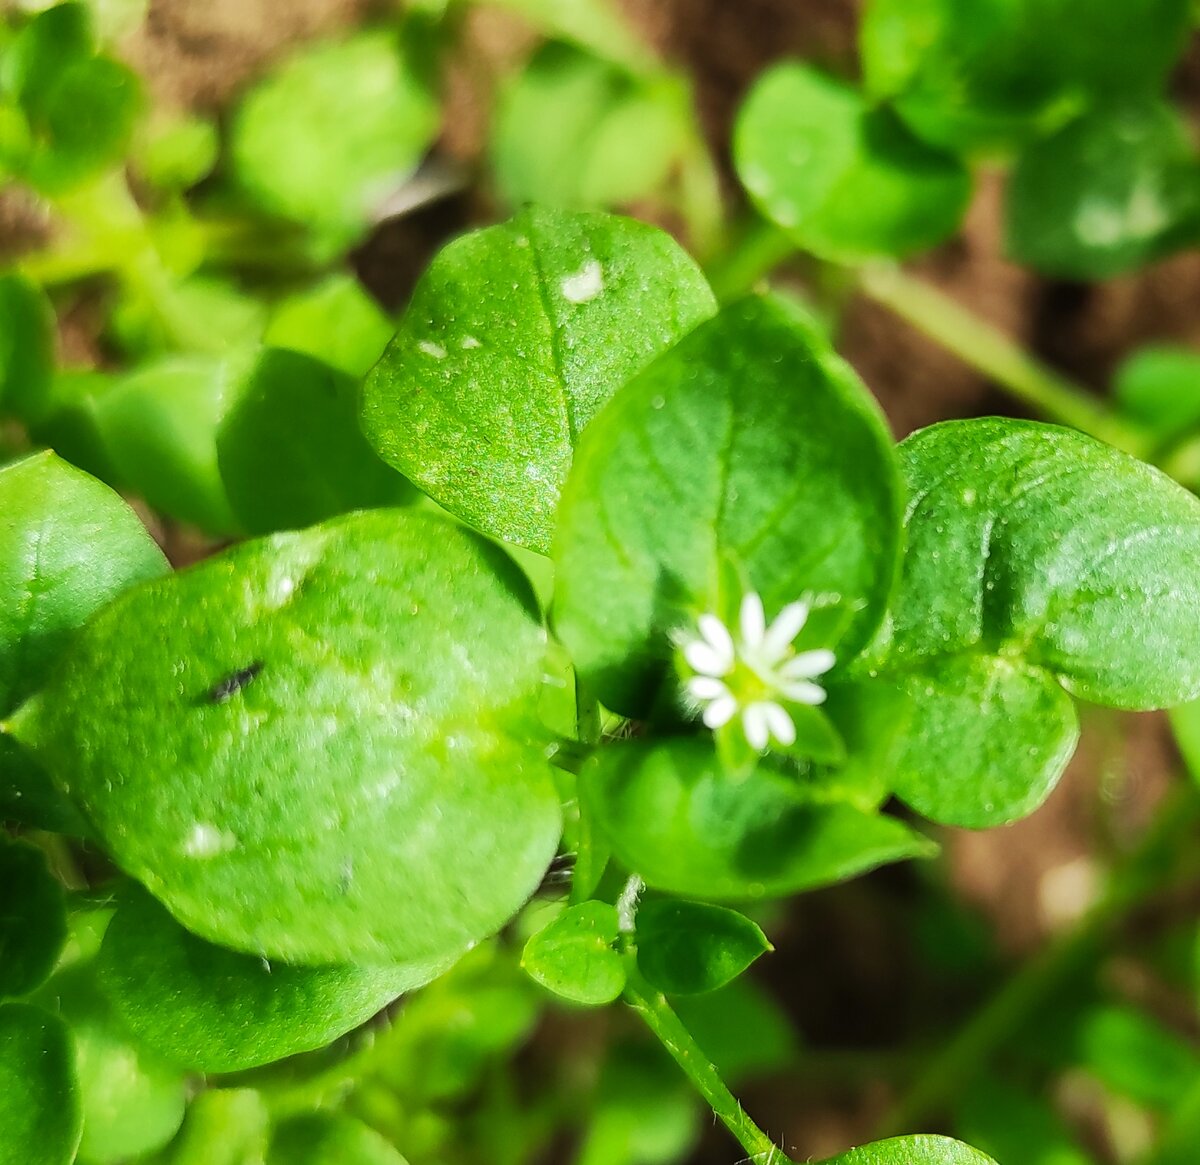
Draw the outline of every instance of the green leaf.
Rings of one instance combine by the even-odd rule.
[[[616,390],[715,309],[712,295],[695,264],[665,232],[619,217],[528,208],[507,223],[469,234],[443,249],[419,283],[396,337],[365,383],[362,422],[368,438],[383,457],[454,514],[489,534],[544,553],[548,550],[557,502],[580,434]]]
[[[923,143],[887,108],[872,108],[855,89],[804,64],[784,63],[773,68],[759,78],[741,110],[735,131],[734,152],[737,172],[763,215],[783,228],[805,249],[846,262],[881,256],[903,256],[929,248],[955,232],[972,189],[969,173],[957,159]]]
[[[694,622],[698,612],[731,606],[722,592],[723,564],[732,560],[772,614],[803,595],[832,596],[852,617],[837,646],[839,660],[849,660],[877,627],[892,584],[897,562],[901,498],[893,448],[876,406],[852,372],[786,304],[774,299],[749,299],[734,305],[700,327],[623,389],[583,435],[561,504],[555,551],[558,579],[553,621],[584,683],[609,707],[626,715],[645,715],[671,655],[669,633]]]
[[[173,1138],[183,1120],[187,1088],[182,1072],[131,1040],[96,987],[93,965],[89,962],[58,973],[36,997],[38,1002],[62,1015],[69,1023],[73,1037],[75,1070],[83,1120],[79,1156],[90,1165],[112,1165],[159,1149]]]
[[[860,47],[867,90],[874,99],[892,100],[897,111],[918,135],[936,146],[954,151],[993,149],[1024,141],[1058,124],[1078,108],[1084,97],[1060,67],[1059,56],[1064,39],[1048,19],[1051,7],[1040,0],[979,0],[968,7],[954,0],[870,0],[860,31]]]
[[[566,41],[637,73],[654,67],[654,59],[643,40],[631,27],[609,0],[496,0],[499,5],[521,15],[549,37]]]
[[[105,446],[98,417],[101,398],[118,383],[117,378],[108,373],[91,370],[63,370],[54,375],[44,398],[45,404],[38,421],[28,425],[30,435],[38,444],[51,448],[65,460],[117,489],[120,485],[119,476]]]
[[[415,492],[404,478],[380,461],[363,436],[358,424],[357,380],[314,358],[291,350],[266,348],[239,382],[235,401],[223,416],[216,437],[217,462],[237,523],[253,534],[309,525],[347,511],[390,505],[411,499]]]
[[[1078,727],[1066,690],[1086,700],[1121,708],[1144,709],[1180,703],[1200,692],[1200,584],[1194,566],[1200,550],[1200,502],[1163,474],[1080,433],[1030,422],[987,419],[939,424],[910,437],[900,448],[910,490],[907,556],[877,670],[912,696],[913,716],[893,786],[916,810],[945,823],[980,827],[1012,820],[1034,809],[1053,787],[1073,749]]]
[[[36,420],[41,415],[54,367],[55,315],[52,306],[40,289],[19,274],[0,274],[0,412],[9,413],[27,422]]]
[[[503,552],[445,519],[400,511],[373,511],[243,545],[125,596],[89,624],[49,686],[22,709],[10,726],[82,806],[117,863],[151,890],[190,931],[235,949],[300,963],[402,962],[449,957],[498,929],[535,890],[556,848],[562,824],[542,732],[531,720],[542,682],[546,637],[526,582]]]
[[[1200,783],[1200,698],[1177,707],[1170,712],[1170,721],[1176,741],[1185,763],[1194,780]]]
[[[652,899],[641,903],[637,915],[636,931],[638,968],[648,981],[665,994],[700,994],[716,990],[741,975],[760,955],[773,948],[762,931],[752,920],[729,908],[694,902]]]
[[[90,15],[85,4],[72,2],[54,5],[33,16],[14,38],[6,54],[4,84],[28,111],[38,112],[56,81],[65,69],[77,61],[91,56],[94,50]]]
[[[622,957],[614,948],[619,932],[618,915],[615,906],[600,901],[588,901],[568,908],[551,923],[529,939],[524,949],[521,964],[530,977],[551,992],[574,1003],[589,1006],[600,1006],[614,1001],[624,989],[626,978]]]
[[[993,1160],[980,1152],[958,1141],[936,1135],[916,1135],[900,1137],[872,1143],[824,1160],[820,1165],[998,1165]]]
[[[1078,1146],[1048,1097],[1034,1096],[993,1077],[986,1077],[967,1093],[960,1105],[956,1127],[974,1143],[984,1145],[998,1160],[1026,1165],[1093,1165],[1093,1159]]]
[[[1011,257],[1044,273],[1078,279],[1104,279],[1134,269],[1200,237],[1200,166],[1182,117],[1164,101],[1158,99],[1098,107],[1051,136],[1028,147],[1019,158],[1008,187],[1006,237]]]
[[[162,192],[183,191],[196,184],[211,173],[219,159],[220,143],[217,127],[213,121],[190,114],[179,114],[158,110],[153,118],[141,131],[135,141],[131,161],[141,179]]]
[[[689,1032],[726,1082],[733,1088],[746,1080],[784,1072],[796,1064],[797,1040],[789,1018],[778,1001],[751,977],[737,978],[716,991],[701,995],[680,996],[671,1001],[671,1005]]]
[[[589,761],[580,778],[580,795],[610,839],[617,857],[655,889],[707,899],[745,900],[790,894],[848,879],[888,862],[931,855],[937,847],[895,819],[859,811],[847,805],[820,805],[807,799],[796,783],[762,767],[739,779],[724,774],[710,743],[681,738],[657,745],[631,744],[606,748]]]
[[[28,827],[79,837],[89,837],[90,830],[74,808],[30,755],[9,736],[0,734],[0,822],[12,822]]]
[[[1160,442],[1168,443],[1200,428],[1200,353],[1192,349],[1167,345],[1149,345],[1136,350],[1117,370],[1113,389],[1115,398],[1126,413],[1152,432]]]
[[[349,966],[304,967],[272,962],[210,944],[183,929],[146,893],[132,889],[124,893],[104,939],[98,962],[99,983],[131,1034],[174,1064],[203,1073],[237,1072],[324,1046],[365,1022],[399,995],[423,985],[447,968],[445,960],[394,966],[353,967]]]
[[[1145,1014],[1127,1006],[1107,1006],[1090,1011],[1084,1019],[1077,1037],[1081,1064],[1096,1075],[1111,1091],[1156,1110],[1169,1111],[1181,1103],[1200,1082],[1200,1056],[1189,1042]]]
[[[412,174],[437,132],[440,109],[415,57],[426,49],[414,37],[380,29],[358,33],[346,39],[306,45],[248,93],[234,117],[231,144],[231,161],[235,179],[262,208],[275,215],[309,226],[333,251],[342,248],[360,234],[378,204]]]
[[[194,357],[204,354],[237,356],[238,351],[257,344],[263,335],[267,315],[262,302],[229,281],[207,276],[194,275],[162,287],[126,286],[108,321],[115,342],[139,363],[151,357],[169,356],[183,351]]]
[[[0,833],[0,884],[5,890],[0,916],[0,997],[25,995],[40,985],[53,969],[66,938],[66,907],[63,887],[51,874],[44,853],[32,845],[8,839],[7,835]]]
[[[265,344],[308,354],[356,378],[362,378],[379,358],[396,329],[395,325],[352,275],[335,273],[313,286],[286,298],[275,306],[265,337]]]
[[[240,356],[225,360],[210,356],[182,356],[162,358],[129,374],[96,402],[96,415],[104,444],[121,481],[158,511],[214,534],[235,534],[239,529],[218,470],[216,431],[240,393],[246,361]]]
[[[691,143],[691,124],[686,95],[672,78],[659,75],[644,79],[562,43],[549,43],[542,47],[502,93],[493,125],[490,149],[497,188],[503,202],[512,208],[530,202],[566,207],[611,207],[649,196],[662,186]]]
[[[288,1121],[274,1132],[267,1158],[267,1165],[406,1165],[406,1160],[388,1141],[363,1123],[345,1115],[333,1113],[315,1113]]]
[[[0,715],[6,713],[43,684],[80,626],[103,605],[138,582],[164,574],[165,559],[133,511],[106,486],[48,453],[39,453],[0,468],[0,584]]]
[[[72,1039],[66,1026],[60,1019],[36,1007],[19,1003],[0,1004],[0,1140],[6,1161],[16,1165],[69,1165],[74,1160],[81,1133],[81,1113],[74,1072]]]
[[[271,1115],[261,1092],[250,1087],[236,1088],[202,1089],[189,1106],[185,1121],[169,1157],[172,1165],[264,1165],[270,1134]]]

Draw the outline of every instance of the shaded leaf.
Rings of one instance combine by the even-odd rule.
[[[649,983],[666,994],[700,994],[716,990],[739,976],[761,955],[772,948],[762,931],[754,922],[736,911],[723,907],[688,901],[652,899],[642,903],[637,914],[637,959],[639,969]]]

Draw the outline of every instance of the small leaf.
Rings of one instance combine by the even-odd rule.
[[[954,151],[993,150],[1027,140],[1061,122],[1078,108],[1084,97],[1062,69],[1060,59],[1066,30],[1055,27],[1052,6],[1037,0],[982,0],[968,7],[956,0],[870,0],[860,30],[860,49],[867,92],[876,100],[888,100],[917,134],[935,146]]]
[[[216,431],[240,391],[245,360],[240,354],[235,360],[207,356],[180,356],[163,358],[131,372],[97,401],[96,414],[104,445],[122,482],[139,494],[156,510],[215,534],[235,534],[239,529],[218,470]]]
[[[998,1165],[993,1160],[982,1153],[958,1141],[936,1135],[914,1135],[894,1138],[869,1144],[823,1160],[819,1165]]]
[[[546,757],[547,739],[535,722],[547,640],[526,582],[502,551],[446,519],[397,511],[370,511],[307,530],[243,544],[185,571],[140,588],[110,606],[86,627],[49,685],[14,718],[10,727],[82,807],[117,864],[148,887],[187,928],[210,941],[271,958],[303,963],[404,962],[451,957],[501,927],[535,890],[560,840],[560,809]]]
[[[210,174],[219,159],[221,141],[214,121],[199,116],[156,110],[150,122],[141,129],[133,144],[131,163],[143,180],[160,191],[171,192],[186,190]]]
[[[661,187],[691,143],[691,131],[686,96],[669,77],[637,78],[623,69],[564,44],[551,42],[542,47],[502,93],[492,131],[491,152],[497,185],[504,204],[515,208],[531,201],[559,207],[613,207],[648,196]]]
[[[95,985],[94,966],[89,962],[57,973],[35,999],[63,1016],[70,1024],[74,1045],[74,1062],[83,1121],[79,1157],[91,1165],[113,1165],[159,1149],[173,1138],[183,1120],[187,1089],[183,1072],[132,1041]]]
[[[279,66],[246,96],[236,114],[232,128],[231,157],[235,179],[264,210],[313,228],[324,250],[341,250],[362,232],[375,208],[413,173],[436,133],[439,121],[439,106],[415,59],[425,48],[412,36],[412,24],[401,34],[381,29],[356,33],[348,39],[309,44]]]
[[[120,488],[120,477],[105,446],[98,418],[101,398],[120,381],[112,374],[91,370],[63,370],[54,375],[44,398],[45,406],[38,421],[27,424],[30,436],[39,444],[50,448],[65,460],[115,488]]]
[[[3,908],[0,912],[0,997],[25,995],[40,985],[53,969],[66,938],[66,909],[63,886],[51,875],[44,853],[30,844],[9,839],[0,832],[0,884],[3,888]]]
[[[1141,266],[1200,237],[1200,164],[1181,116],[1161,99],[1098,107],[1049,137],[1028,147],[1020,156],[1009,182],[1006,231],[1008,251],[1014,259],[1044,273],[1077,279],[1104,279]]]
[[[608,707],[629,716],[645,716],[672,658],[671,633],[694,624],[699,611],[722,611],[724,567],[732,560],[772,614],[805,595],[834,596],[853,616],[836,647],[839,661],[851,659],[879,623],[894,576],[898,553],[901,495],[893,448],[876,406],[852,372],[814,331],[779,300],[752,298],[733,305],[697,329],[624,388],[584,434],[561,503],[555,553],[558,574],[553,621],[583,681]]]
[[[0,274],[0,411],[13,415],[28,423],[37,420],[42,413],[54,366],[55,318],[53,308],[41,290],[19,274]]]
[[[352,275],[335,274],[304,290],[287,297],[275,306],[263,341],[268,345],[310,355],[355,378],[362,378],[378,360],[397,327]]]
[[[622,957],[613,947],[619,932],[617,910],[611,904],[595,901],[589,901],[568,908],[547,926],[529,939],[522,954],[522,966],[534,980],[555,994],[575,1003],[588,1006],[600,1006],[615,1000],[624,989],[626,978]]]
[[[804,64],[786,63],[773,68],[759,78],[740,112],[733,142],[738,174],[762,214],[786,230],[803,248],[844,262],[882,256],[903,256],[931,247],[955,232],[971,192],[970,176],[960,161],[917,140],[888,108],[872,108],[855,89]]]
[[[6,517],[0,528],[0,715],[6,713],[43,684],[79,627],[104,604],[136,583],[163,574],[167,568],[164,557],[132,510],[106,486],[46,452],[0,467],[0,513]]]
[[[902,686],[913,699],[913,713],[894,785],[897,793],[921,812],[945,823],[979,827],[1012,820],[1035,808],[1053,787],[1073,750],[1077,728],[1067,691],[1096,703],[1140,710],[1179,703],[1200,692],[1200,586],[1194,566],[1200,551],[1200,501],[1154,469],[1076,432],[1030,422],[988,419],[940,424],[908,438],[900,448],[910,487],[907,556],[876,671]]]
[[[266,348],[240,380],[235,401],[221,419],[216,436],[217,463],[237,522],[252,535],[306,526],[348,511],[398,504],[415,496],[410,484],[375,455],[358,426],[357,380],[316,359],[294,351]]]
[[[693,995],[716,990],[739,976],[761,955],[772,948],[762,931],[754,922],[736,911],[723,907],[694,902],[652,899],[640,904],[637,916],[637,959],[639,970],[651,984],[666,994]]]
[[[1115,398],[1126,413],[1148,429],[1162,443],[1168,443],[1200,428],[1200,352],[1187,348],[1164,345],[1149,345],[1134,352],[1117,370],[1113,389]]]
[[[274,1132],[267,1157],[267,1165],[407,1165],[406,1160],[393,1145],[368,1126],[351,1117],[336,1113],[315,1113],[287,1121]]]
[[[34,1006],[20,1003],[0,1003],[0,1141],[6,1161],[16,1165],[70,1165],[74,1160],[81,1133],[81,1113],[73,1063],[73,1044],[68,1028],[60,1019]]]
[[[744,778],[731,778],[722,771],[710,743],[682,738],[657,745],[630,744],[605,748],[591,760],[580,775],[580,795],[609,837],[620,860],[655,889],[708,899],[745,900],[793,893],[841,881],[888,862],[933,854],[934,845],[895,819],[859,811],[847,805],[821,805],[808,801],[795,782],[761,767]]]
[[[132,887],[124,893],[103,941],[98,962],[99,983],[131,1034],[171,1062],[191,1070],[207,1073],[239,1072],[327,1045],[366,1021],[402,993],[423,985],[446,969],[446,962],[358,968],[349,966],[304,967],[269,961],[218,947],[190,934],[147,894]]]
[[[544,553],[548,550],[558,498],[580,435],[612,393],[714,310],[712,295],[694,262],[663,231],[620,217],[529,208],[509,222],[469,234],[444,248],[419,283],[397,334],[364,386],[362,426],[382,457],[450,511],[486,533]]]

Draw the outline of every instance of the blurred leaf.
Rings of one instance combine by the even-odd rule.
[[[522,15],[547,36],[567,41],[635,72],[651,69],[654,64],[653,55],[622,16],[621,9],[610,0],[492,0],[498,5]]]
[[[1180,1103],[1200,1081],[1200,1050],[1147,1015],[1130,1007],[1111,1006],[1092,1010],[1084,1018],[1077,1037],[1080,1061],[1112,1091],[1155,1109],[1165,1111]]]
[[[273,1133],[266,1165],[406,1165],[405,1158],[387,1141],[369,1127],[350,1117],[334,1113],[315,1113],[288,1121]]]
[[[682,997],[672,1000],[672,1006],[693,1037],[727,1083],[734,1087],[741,1081],[784,1070],[793,1063],[797,1054],[797,1041],[790,1020],[778,1003],[749,976],[744,976],[709,994]]]
[[[894,790],[918,811],[941,822],[977,828],[1013,820],[1035,809],[1053,788],[1074,748],[1078,723],[1067,691],[1098,704],[1132,709],[1168,706],[1192,697],[1200,688],[1200,596],[1193,563],[1200,550],[1200,502],[1154,469],[1074,431],[1028,422],[995,418],[938,424],[907,439],[900,447],[910,493],[903,575],[873,670],[905,688],[914,699],[907,744],[894,779]]]
[[[39,288],[19,274],[0,274],[0,412],[12,414],[27,422],[37,420],[43,413],[54,365],[56,316],[49,301]]]
[[[92,370],[62,370],[55,374],[46,393],[40,421],[29,425],[30,436],[39,444],[49,447],[63,459],[116,488],[120,486],[120,477],[108,453],[101,431],[99,417],[101,399],[119,382],[113,374]]]
[[[1170,711],[1169,716],[1173,732],[1182,757],[1193,779],[1200,783],[1200,698],[1178,706]]]
[[[794,893],[843,880],[888,862],[933,854],[933,844],[895,819],[864,813],[845,805],[817,805],[807,800],[793,782],[762,767],[741,779],[724,774],[709,741],[680,739],[652,745],[628,743],[604,748],[589,761],[580,777],[580,795],[608,836],[619,859],[655,889],[707,899],[744,900]]]
[[[415,492],[407,480],[377,457],[358,426],[358,381],[312,357],[294,351],[267,348],[240,379],[235,400],[221,418],[216,435],[217,465],[237,523],[253,535],[306,526],[348,511],[392,505],[413,499]]]
[[[0,831],[0,885],[3,889],[3,902],[0,906],[0,997],[25,995],[41,984],[52,971],[66,938],[66,914],[64,889],[51,873],[43,852],[30,844],[10,839]]]
[[[738,977],[761,955],[772,948],[762,931],[752,920],[728,908],[687,901],[651,899],[642,903],[637,914],[637,960],[639,969],[650,984],[668,995],[692,995],[714,991]]]
[[[762,213],[789,233],[801,247],[821,255],[845,261],[884,256],[903,256],[927,249],[954,233],[964,212],[971,189],[970,175],[958,160],[919,141],[887,108],[872,108],[855,89],[804,64],[784,63],[760,76],[739,114],[733,145],[737,173]]]
[[[112,603],[84,629],[51,681],[11,722],[12,731],[77,799],[118,865],[144,883],[190,931],[233,948],[297,963],[408,962],[456,955],[506,922],[535,890],[558,844],[562,822],[540,728],[534,724],[547,639],[526,582],[502,551],[444,518],[371,510],[304,531],[243,544]]]
[[[553,993],[575,1003],[588,1006],[600,1006],[616,999],[624,989],[626,976],[621,955],[614,948],[618,935],[618,915],[615,907],[605,902],[589,901],[568,908],[527,942],[520,964],[534,980]]]
[[[73,1045],[69,1031],[60,1019],[36,1007],[20,1003],[0,1003],[0,1142],[7,1165],[69,1165],[74,1160],[81,1133],[81,1113],[73,1062]]]
[[[643,79],[562,43],[549,43],[537,52],[522,72],[512,79],[500,98],[492,130],[491,155],[499,195],[510,208],[530,202],[566,207],[617,207],[658,191],[690,146],[692,133],[687,97],[675,80],[662,76]]]
[[[193,359],[201,354],[226,355],[258,343],[265,328],[266,314],[262,303],[228,281],[205,276],[190,276],[161,289],[156,287],[150,295],[145,288],[127,289],[123,298],[117,303],[109,320],[109,327],[117,343],[138,360],[161,354],[188,353],[180,359]]]
[[[1158,100],[1099,107],[1049,137],[1027,147],[1020,156],[1009,182],[1006,231],[1008,252],[1017,260],[1047,274],[1080,279],[1105,279],[1142,265],[1200,237],[1200,166],[1182,118],[1167,103]]]
[[[239,528],[218,469],[216,432],[240,392],[247,358],[241,353],[227,359],[201,355],[166,357],[144,365],[125,376],[96,402],[96,415],[104,445],[121,481],[158,511],[217,535],[236,533]]]
[[[610,708],[628,716],[645,716],[665,676],[672,653],[670,636],[705,611],[736,610],[742,594],[729,601],[722,564],[732,561],[771,613],[806,594],[830,596],[853,616],[836,647],[839,660],[849,661],[878,626],[896,570],[901,500],[894,449],[875,404],[855,375],[787,305],[773,298],[752,298],[734,304],[700,326],[626,386],[583,434],[560,506],[554,557],[558,573],[553,621],[584,683]]]
[[[353,275],[333,274],[311,287],[287,297],[275,306],[263,340],[268,345],[311,355],[355,378],[362,378],[379,358],[397,327]]]
[[[365,382],[362,419],[364,431],[381,456],[454,514],[488,534],[544,553],[548,551],[558,497],[581,432],[617,389],[714,310],[712,295],[694,261],[663,231],[616,216],[528,208],[509,222],[465,235],[442,250],[419,283],[396,336]]]
[[[361,31],[344,40],[306,44],[250,91],[237,111],[232,128],[231,162],[235,179],[265,211],[311,227],[323,248],[342,249],[360,235],[378,204],[413,173],[437,131],[441,111],[415,56],[428,49],[407,33],[379,30]]]
[[[1152,432],[1161,443],[1170,442],[1200,428],[1200,352],[1187,348],[1162,345],[1149,345],[1136,350],[1117,370],[1114,385],[1114,395],[1124,411]]]
[[[69,1022],[74,1040],[74,1060],[83,1120],[79,1156],[90,1165],[113,1165],[158,1149],[173,1138],[183,1119],[186,1095],[183,1072],[131,1041],[95,985],[94,966],[89,963],[58,972],[36,997],[42,1005],[62,1015]]]
[[[170,192],[187,190],[209,175],[217,163],[220,149],[218,130],[214,122],[194,114],[172,115],[163,113],[151,118],[134,140],[131,162],[140,177],[151,186],[160,191]]]
[[[999,1161],[1033,1165],[1094,1165],[1092,1157],[1079,1147],[1048,1099],[1033,1097],[995,1078],[987,1077],[971,1088],[960,1103],[956,1129],[972,1143],[980,1146]]]
[[[205,1073],[237,1072],[322,1047],[365,1022],[400,995],[423,985],[446,969],[447,960],[392,966],[293,966],[227,950],[190,934],[147,894],[131,887],[123,896],[106,933],[97,965],[101,986],[131,1034],[174,1064]]]

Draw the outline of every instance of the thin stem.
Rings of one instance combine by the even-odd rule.
[[[884,306],[997,383],[1012,396],[1051,419],[1067,424],[1142,458],[1149,453],[1148,442],[1141,432],[1115,416],[1108,408],[1081,387],[1051,370],[1005,335],[926,282],[909,275],[893,264],[880,264],[859,268],[859,288],[865,295]]]
[[[1178,841],[1200,821],[1200,799],[1186,781],[1164,801],[1136,851],[1113,873],[1108,890],[1073,929],[1045,946],[985,1004],[931,1062],[909,1092],[885,1116],[878,1135],[889,1136],[912,1131],[972,1081],[1008,1039],[1012,1038],[1054,991],[1102,950],[1105,939],[1131,908],[1165,883],[1174,871],[1171,857],[1178,852]]]
[[[670,1007],[665,997],[647,984],[637,970],[633,954],[627,956],[628,972],[625,1000],[639,1015],[683,1071],[693,1085],[756,1165],[791,1165],[791,1160],[749,1117],[725,1084],[714,1066]]]

